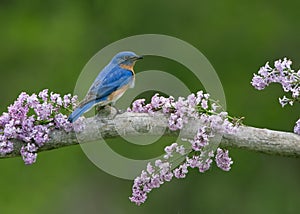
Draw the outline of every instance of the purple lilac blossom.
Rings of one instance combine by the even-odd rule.
[[[39,92],[38,97],[40,98],[45,102],[49,101],[48,100],[48,95],[49,97],[48,93],[48,89],[44,89],[43,91]]]
[[[291,98],[284,96],[279,98],[279,102],[283,108],[288,104],[292,106],[294,102],[299,101],[300,89],[300,70],[296,71],[291,68],[292,61],[286,58],[282,59],[274,61],[274,68],[271,67],[268,62],[263,66],[259,69],[258,74],[254,74],[253,78],[251,83],[256,89],[261,90],[263,89],[271,83],[279,83],[282,87],[285,92],[291,92]],[[294,128],[294,133],[300,134],[298,120]]]
[[[27,97],[27,104],[29,108],[36,108],[39,103],[38,96],[36,94],[32,94],[32,95]]]
[[[14,148],[13,143],[10,141],[0,141],[0,155],[4,155],[12,152]]]
[[[179,179],[180,178],[185,178],[187,173],[188,173],[188,165],[185,163],[183,163],[183,164],[178,167],[179,168],[174,169],[174,170],[173,172],[175,177]]]
[[[24,162],[26,165],[30,165],[36,162],[37,155],[36,150],[37,152],[37,146],[36,148],[35,144],[28,143],[26,146],[22,146],[21,150],[20,151],[22,157]]]
[[[251,82],[251,83],[256,89],[261,90],[263,89],[271,83],[277,83],[281,84],[282,87],[285,92],[292,92],[292,97],[295,98],[299,96],[300,89],[299,85],[300,77],[299,73],[300,70],[296,72],[296,71],[291,68],[292,62],[292,61],[286,58],[282,60],[280,59],[274,62],[274,68],[270,67],[268,61],[265,66],[261,67],[257,74],[254,74],[254,76]]]
[[[191,148],[195,151],[199,151],[204,147],[208,145],[209,137],[207,130],[206,132],[207,127],[204,126],[204,127],[199,128],[193,140],[189,140],[189,141],[191,144]]]
[[[132,109],[128,109],[128,111],[133,112],[139,113],[143,113],[147,111],[146,110],[144,106],[145,102],[145,99],[139,99],[135,101],[132,104]]]
[[[43,146],[50,139],[49,136],[50,131],[56,128],[69,132],[73,130],[77,132],[83,130],[83,125],[78,124],[73,127],[67,120],[67,116],[61,113],[61,111],[71,110],[77,104],[77,96],[71,96],[70,94],[64,95],[62,100],[60,95],[52,92],[49,94],[49,89],[45,89],[37,94],[39,95],[34,94],[30,95],[24,92],[21,93],[13,104],[8,107],[8,113],[4,112],[0,117],[0,153],[2,156],[13,152],[14,148],[13,141],[10,139],[16,139],[25,142],[20,151],[25,164],[31,164],[36,161],[38,148]]]
[[[211,166],[212,160],[210,158],[200,161],[199,166],[198,165],[199,172],[203,173],[204,172],[208,170]]]
[[[228,154],[228,150],[223,150],[219,148],[218,147],[217,152],[215,158],[216,163],[219,168],[225,171],[229,171],[231,168],[231,164],[233,163],[231,159]]]
[[[136,178],[135,178],[133,187],[132,188],[132,195],[129,199],[138,205],[144,203],[147,198],[147,193],[149,193],[152,189],[161,187],[160,186],[160,185],[167,181],[167,182],[172,180],[173,175],[171,171],[171,164],[167,162],[164,162],[160,160],[156,160],[154,166],[152,166],[149,162],[147,166],[147,171],[142,171],[141,175]]]

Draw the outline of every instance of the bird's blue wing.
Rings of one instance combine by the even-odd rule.
[[[95,82],[92,85],[87,95],[87,99],[89,100],[94,99],[100,100],[107,97],[112,93],[118,89],[128,84],[131,84],[134,78],[133,76],[133,72],[129,70],[118,67],[120,66],[116,66],[112,68],[111,68],[110,72],[105,72],[103,73],[107,75],[100,75],[96,78]]]

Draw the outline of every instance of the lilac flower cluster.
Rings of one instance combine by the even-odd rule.
[[[228,154],[228,150],[225,150],[225,151],[219,148],[218,147],[217,152],[215,159],[216,163],[218,167],[225,171],[229,171],[231,169],[231,165],[233,162],[229,156]]]
[[[200,127],[195,135],[192,139],[181,139],[189,142],[188,146],[179,145],[178,143],[174,143],[169,146],[165,147],[165,151],[164,160],[156,160],[154,166],[149,162],[147,166],[147,170],[143,170],[140,176],[135,179],[132,189],[132,195],[129,199],[138,205],[144,203],[147,198],[147,194],[154,188],[159,188],[165,182],[171,181],[173,177],[178,178],[185,178],[188,172],[188,168],[197,168],[202,173],[208,170],[211,166],[214,155],[216,164],[219,168],[225,171],[229,171],[232,163],[231,159],[228,155],[228,150],[224,151],[218,147],[216,156],[209,146],[209,142],[216,131],[222,134],[235,132],[238,124],[235,123],[233,118],[229,117],[227,112],[217,112],[219,105],[209,99],[209,95],[200,91],[195,94],[188,95],[187,99],[179,97],[177,101],[172,97],[166,98],[155,94],[152,98],[150,104],[145,104],[145,99],[140,99],[133,102],[132,107],[127,110],[131,112],[147,113],[152,114],[156,111],[160,111],[169,117],[168,125],[170,130],[177,130],[182,129],[185,124],[192,118],[202,120],[206,126]],[[185,159],[181,164],[173,166],[174,158],[179,155]]]
[[[186,156],[186,160],[174,169],[172,171],[172,163],[166,160],[166,155],[164,160],[156,159],[154,166],[148,162],[147,169],[142,171],[141,175],[134,179],[134,183],[132,189],[132,195],[129,199],[138,205],[140,205],[145,202],[148,196],[147,195],[151,190],[155,188],[159,188],[163,183],[171,181],[174,177],[178,179],[185,178],[188,172],[188,168],[198,168],[199,172],[203,173],[209,169],[213,160],[210,158],[214,157],[214,152],[210,151],[206,156],[205,150],[199,155],[194,155],[191,157]],[[231,167],[232,162],[228,155],[228,150],[224,151],[218,147],[217,152],[215,159],[217,166],[225,171],[229,171]],[[174,152],[181,150],[181,146],[175,145],[176,143],[170,146],[174,148],[173,151]],[[190,150],[189,153],[193,153]],[[170,155],[170,152],[166,153]]]
[[[154,188],[159,188],[161,184],[172,179],[173,175],[171,172],[171,167],[169,163],[167,162],[162,162],[161,160],[157,160],[156,159],[154,167],[151,163],[148,163],[147,167],[147,171],[143,170],[140,176],[136,178],[135,178],[133,187],[132,188],[133,194],[130,198],[131,201],[136,203],[138,205],[145,202],[147,198],[147,193],[148,193]]]
[[[67,116],[63,114],[72,110],[75,106],[77,102],[77,96],[72,96],[68,94],[62,97],[58,94],[51,92],[50,94],[47,88],[37,94],[28,95],[27,93],[22,92],[14,103],[8,107],[8,112],[4,112],[0,117],[0,155],[4,156],[14,151],[14,145],[13,143],[14,139],[20,140],[25,144],[20,148],[20,153],[26,165],[27,164],[33,164],[36,160],[38,148],[43,146],[49,139],[49,132],[55,128],[64,130],[67,132],[73,130],[72,124],[67,121]]]
[[[235,127],[229,119],[227,112],[223,112],[217,113],[217,109],[220,107],[217,103],[210,100],[210,95],[201,91],[200,91],[195,94],[194,93],[190,94],[187,98],[179,97],[177,101],[171,96],[168,98],[155,94],[152,98],[150,103],[145,104],[145,99],[139,99],[133,102],[132,107],[127,109],[128,112],[147,113],[152,114],[157,111],[161,111],[165,114],[169,116],[169,122],[168,120],[169,129],[173,131],[179,130],[183,128],[184,124],[186,124],[190,118],[197,119],[201,119],[205,122],[211,123],[211,127],[218,131],[222,130],[227,133],[234,131]]]
[[[285,106],[288,104],[292,106],[295,102],[300,101],[300,70],[296,71],[291,68],[292,62],[290,59],[285,58],[282,60],[280,59],[274,62],[274,68],[271,67],[268,62],[263,66],[259,69],[258,74],[254,74],[251,84],[258,90],[263,90],[267,86],[272,83],[279,83],[282,87],[285,92],[291,92],[291,97],[284,96],[281,98],[279,98],[279,102],[283,108]],[[294,133],[300,134],[300,123],[298,119],[294,128]]]

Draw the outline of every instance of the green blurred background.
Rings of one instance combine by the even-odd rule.
[[[279,1],[239,1],[235,0],[223,1],[126,1],[41,1],[1,0],[0,5],[0,65],[1,79],[0,110],[4,112],[22,90],[32,93],[45,88],[64,94],[73,91],[77,78],[86,62],[100,49],[113,42],[131,35],[150,33],[170,35],[186,41],[200,50],[210,61],[218,73],[226,94],[228,111],[232,115],[245,117],[245,124],[260,127],[291,131],[299,115],[299,105],[282,109],[278,102],[278,97],[284,95],[279,85],[273,85],[262,91],[256,91],[250,84],[253,73],[267,61],[271,61],[286,56],[294,60],[294,68],[300,68],[300,55],[299,2],[295,0]],[[193,170],[185,180],[175,180],[152,192],[146,204],[138,207],[128,201],[131,189],[132,182],[114,177],[95,167],[86,157],[78,145],[39,154],[37,163],[31,166],[25,166],[20,158],[6,159],[0,160],[0,213],[124,213],[297,213],[300,209],[300,159],[276,157],[240,150],[231,150],[231,155],[235,162],[230,173],[226,173],[214,167],[204,175]],[[136,71],[147,69],[159,69],[169,71],[184,71],[183,67],[177,63],[162,59],[151,57],[137,64]],[[202,88],[189,81],[193,78],[183,75],[183,79],[195,91]],[[162,151],[162,145],[153,148],[153,154]],[[128,147],[122,146],[118,153],[128,153]],[[122,144],[123,140],[117,139],[117,144]],[[132,153],[141,151],[132,149]]]

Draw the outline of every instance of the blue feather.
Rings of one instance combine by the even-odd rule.
[[[132,71],[127,70],[121,68],[117,65],[110,70],[110,73],[106,74],[106,76],[99,78],[96,79],[89,90],[88,94],[91,94],[98,98],[106,97],[113,92],[118,89],[124,86],[125,85],[129,84],[133,81],[134,77]],[[103,73],[102,71],[100,74]]]
[[[77,108],[69,115],[68,120],[69,122],[73,123],[75,121],[82,115],[96,104],[96,100],[92,100],[91,102],[87,103],[82,106]]]

